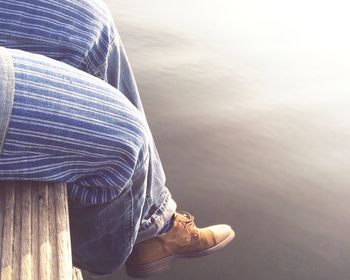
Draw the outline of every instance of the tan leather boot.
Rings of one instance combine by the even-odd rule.
[[[126,270],[130,277],[145,277],[157,272],[163,271],[169,268],[170,263],[173,259],[180,258],[188,258],[204,256],[224,247],[234,238],[234,232],[229,225],[216,225],[201,229],[196,227],[194,223],[194,217],[185,212],[182,213],[176,213],[173,225],[169,231],[163,234],[144,241],[139,243],[134,246],[133,250],[126,263]]]

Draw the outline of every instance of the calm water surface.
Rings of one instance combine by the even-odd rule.
[[[217,223],[230,223],[238,234],[232,245],[214,255],[195,260],[176,262],[170,271],[149,279],[180,279],[305,280],[350,280],[350,187],[350,61],[348,28],[350,24],[346,3],[338,1],[295,1],[175,0],[109,0],[108,3],[116,20],[137,79],[147,113],[167,175],[169,186],[181,209],[193,212],[201,226]],[[130,279],[121,270],[107,279]]]

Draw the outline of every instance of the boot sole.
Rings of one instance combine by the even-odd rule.
[[[193,258],[205,256],[210,254],[224,247],[230,243],[233,239],[235,235],[233,231],[226,239],[225,239],[220,243],[212,247],[205,250],[195,252],[180,254],[169,256],[153,262],[146,264],[135,265],[133,266],[130,264],[126,264],[126,271],[129,276],[136,278],[142,278],[150,276],[150,275],[168,270],[170,267],[170,263],[174,260],[182,258]]]

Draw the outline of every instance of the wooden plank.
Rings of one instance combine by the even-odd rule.
[[[31,192],[31,186],[29,182],[27,185],[17,187],[16,192],[21,192],[21,229],[20,234],[21,232],[20,257],[20,279],[31,280],[32,272],[31,274],[32,268],[32,263],[31,242],[32,238],[31,225],[31,215],[32,217],[31,208],[32,199]]]
[[[5,209],[4,203],[5,201],[6,189],[4,188],[0,188],[0,264],[1,266],[2,254],[3,250],[2,249],[3,231],[4,225],[4,214],[3,216]],[[1,275],[2,269],[0,269],[0,279],[2,279]]]
[[[0,182],[0,257],[1,263],[0,276],[0,280],[72,280],[83,280],[80,271],[76,269],[72,270],[72,264],[67,196],[66,188],[65,184],[18,182]]]
[[[50,244],[52,252],[55,252],[55,256],[48,265],[51,265],[51,275],[55,277],[55,279],[58,278],[59,269],[58,265],[58,261],[57,257],[58,253],[57,240],[57,236],[56,217],[57,219],[56,210],[56,206],[54,194],[54,190],[52,186],[48,185],[49,199],[49,206],[48,211],[49,209],[49,236]]]
[[[52,264],[51,257],[52,255],[50,242],[49,237],[49,197],[48,188],[47,184],[41,184],[39,190],[39,209],[40,213],[39,218],[39,234],[38,232],[39,240],[39,279],[50,279],[51,272],[51,262]]]
[[[32,184],[32,210],[31,208],[32,214],[31,220],[32,236],[32,241],[31,245],[32,245],[31,249],[32,255],[32,279],[34,280],[39,279],[39,214],[40,216],[39,207],[39,186],[36,184]]]
[[[6,191],[4,205],[4,212],[2,213],[4,216],[3,221],[4,221],[2,246],[1,271],[1,280],[9,280],[13,279],[12,258],[12,252],[14,223],[15,194],[15,190],[12,184],[6,185]]]
[[[20,264],[21,258],[20,254],[21,250],[21,213],[22,215],[21,206],[21,202],[22,196],[21,192],[19,192],[16,186],[16,183],[14,183],[15,195],[15,203],[14,220],[13,247],[12,245],[13,250],[12,261],[12,268],[14,272],[16,272],[20,271]],[[16,279],[17,277],[13,278]]]
[[[70,243],[69,222],[68,215],[69,217],[68,210],[67,199],[64,199],[67,197],[66,188],[61,186],[57,186],[53,188],[54,192],[54,196],[56,209],[56,216],[57,248],[58,272],[58,279],[66,279],[69,275],[72,276],[72,261],[71,254],[66,253],[71,247]]]

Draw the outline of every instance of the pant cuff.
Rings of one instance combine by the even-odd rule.
[[[160,208],[149,218],[145,220],[143,220],[136,240],[136,244],[152,237],[156,236],[158,232],[162,229],[165,224],[174,214],[176,210],[177,206],[176,202],[172,198],[170,192],[169,192]]]

